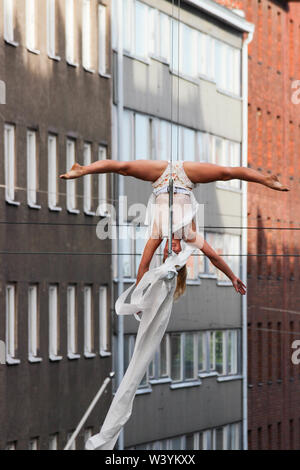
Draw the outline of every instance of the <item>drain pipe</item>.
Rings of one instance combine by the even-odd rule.
[[[242,110],[242,130],[243,134],[242,141],[242,166],[247,167],[248,165],[248,46],[253,38],[254,31],[251,31],[243,42],[242,55],[242,97],[243,101]],[[243,386],[243,432],[242,434],[243,450],[248,450],[248,402],[247,359],[248,361],[247,352],[247,293],[242,296],[242,364]],[[242,274],[241,278],[243,283],[247,284],[247,256],[246,258],[247,250],[247,182],[242,179],[242,245],[241,250],[242,256],[242,260],[241,264],[242,268]]]

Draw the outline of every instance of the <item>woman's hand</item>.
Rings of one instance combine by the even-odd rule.
[[[232,280],[231,278],[232,283],[234,287],[237,292],[243,295],[246,294],[246,286],[239,278],[235,276]]]

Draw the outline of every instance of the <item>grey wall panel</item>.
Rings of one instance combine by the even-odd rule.
[[[203,380],[200,386],[171,390],[168,384],[161,384],[153,385],[151,394],[137,395],[134,402],[132,415],[125,427],[125,445],[127,446],[145,443],[191,432],[196,432],[228,423],[240,421],[242,417],[241,384],[239,380],[219,384],[214,376]]]

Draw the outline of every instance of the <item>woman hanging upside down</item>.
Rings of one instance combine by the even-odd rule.
[[[195,185],[199,183],[203,184],[220,180],[224,181],[238,179],[261,184],[278,191],[289,191],[289,188],[281,183],[275,174],[265,175],[253,169],[242,167],[221,166],[216,164],[185,161],[179,160],[172,164],[172,176],[174,183],[173,208],[173,228],[172,249],[173,253],[179,253],[182,248],[180,240],[184,240],[188,244],[201,250],[217,268],[221,270],[231,281],[236,291],[242,295],[246,293],[246,287],[243,283],[231,270],[224,260],[220,257],[200,234],[195,214],[198,205],[192,192]],[[140,281],[144,274],[149,268],[152,257],[164,238],[168,239],[168,201],[169,197],[168,186],[170,175],[170,162],[159,160],[154,161],[144,160],[127,161],[123,162],[112,160],[100,160],[83,167],[76,162],[66,174],[59,175],[63,179],[74,179],[88,174],[101,173],[114,173],[152,182],[153,190],[153,201],[156,207],[150,218],[150,235],[145,247],[138,271],[136,285]],[[187,273],[185,265],[178,271],[176,291],[174,295],[175,299],[184,293]],[[166,244],[164,254],[164,262],[167,257],[168,249],[168,244]]]

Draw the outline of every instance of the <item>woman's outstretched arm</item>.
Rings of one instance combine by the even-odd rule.
[[[221,256],[219,256],[207,242],[205,239],[203,247],[201,250],[208,257],[212,263],[226,275],[231,281],[236,291],[243,295],[246,293],[246,286],[233,272]]]
[[[142,257],[140,262],[137,276],[136,285],[139,283],[146,271],[148,271],[150,266],[150,263],[156,250],[161,243],[163,239],[161,238],[149,238],[145,246]]]

